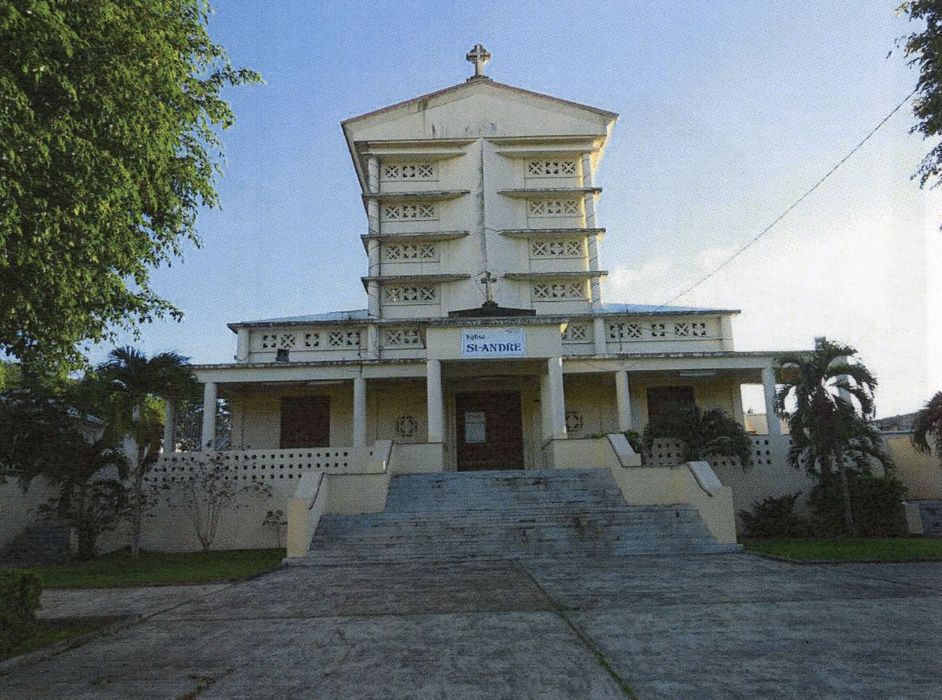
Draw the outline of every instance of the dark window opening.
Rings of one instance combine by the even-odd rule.
[[[328,447],[330,442],[330,398],[321,396],[298,396],[294,397],[282,397],[281,403],[280,448],[285,448]]]
[[[692,386],[666,386],[662,387],[652,387],[647,389],[648,422],[651,423],[679,410],[691,408],[695,405],[694,390]]]

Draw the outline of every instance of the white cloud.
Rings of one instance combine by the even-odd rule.
[[[931,393],[928,381],[927,286],[925,257],[925,229],[884,214],[815,228],[795,224],[769,234],[693,291],[675,300],[675,304],[742,309],[734,324],[737,350],[777,350],[811,348],[814,336],[823,335],[857,346],[862,359],[879,377],[878,410],[881,415],[914,410]],[[606,299],[610,301],[663,304],[724,262],[738,246],[712,246],[695,252],[681,250],[612,270],[607,282]]]

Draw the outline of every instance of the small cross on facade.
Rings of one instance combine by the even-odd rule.
[[[492,275],[489,271],[485,271],[485,273],[481,278],[479,282],[485,286],[486,302],[493,302],[492,285],[497,282],[497,278]]]
[[[470,62],[474,63],[475,69],[474,77],[485,77],[483,71],[485,64],[491,59],[491,54],[480,44],[476,44],[472,50],[466,55],[466,60]]]

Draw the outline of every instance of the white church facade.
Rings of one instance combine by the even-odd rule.
[[[476,73],[463,83],[343,121],[342,128],[361,188],[365,214],[361,242],[366,252],[365,309],[230,323],[237,345],[233,362],[199,366],[196,373],[205,386],[202,445],[215,442],[217,398],[230,399],[231,433],[226,456],[236,473],[266,476],[277,485],[275,498],[304,504],[313,514],[314,481],[330,480],[330,498],[317,507],[330,513],[381,509],[391,472],[613,467],[629,502],[694,502],[720,541],[734,541],[733,512],[764,496],[796,489],[807,478],[785,465],[785,438],[771,408],[776,352],[736,352],[731,309],[647,306],[603,300],[601,245],[605,230],[595,211],[602,189],[596,175],[617,114],[496,82],[482,73],[488,54],[479,46],[468,55]],[[642,430],[651,416],[678,402],[723,409],[742,423],[742,384],[764,385],[769,435],[754,435],[755,463],[748,471],[730,463],[684,466],[668,447],[642,468],[622,434]],[[167,476],[206,455],[174,453],[173,416],[168,416],[165,453],[157,469]],[[297,518],[314,518],[288,505],[289,537],[299,537]],[[243,534],[231,540],[243,546],[255,535]]]

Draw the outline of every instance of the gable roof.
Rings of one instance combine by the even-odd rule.
[[[578,109],[590,111],[611,120],[617,119],[617,113],[549,95],[498,82],[484,76],[469,78],[464,82],[428,93],[343,120],[340,125],[346,130],[347,125],[362,120],[387,112],[393,111],[416,103],[425,102],[452,92],[458,92],[475,86],[484,85],[501,90],[505,90],[515,94],[549,101]]]

